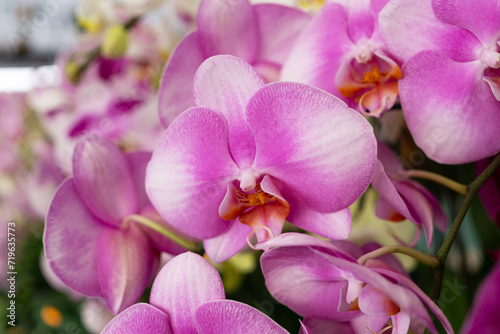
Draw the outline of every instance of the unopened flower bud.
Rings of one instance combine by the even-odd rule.
[[[81,73],[81,70],[77,63],[73,61],[69,61],[66,65],[66,74],[69,80],[73,83],[75,83],[79,81]]]
[[[128,41],[128,35],[127,31],[123,26],[119,25],[111,25],[107,30],[104,36],[101,52],[104,57],[109,58],[116,58],[120,57],[124,54],[127,49]]]

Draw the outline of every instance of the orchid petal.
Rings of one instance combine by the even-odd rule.
[[[498,134],[498,124],[500,124],[499,102],[495,98],[489,86],[478,74],[483,66],[479,62],[467,63],[461,63],[455,62],[435,52],[425,51],[413,57],[404,65],[403,70],[405,77],[399,81],[400,97],[405,118],[417,145],[432,159],[440,163],[455,164],[476,161],[494,154],[500,151],[500,138]]]
[[[369,315],[364,314],[356,318],[351,321],[351,325],[356,333],[383,333],[382,329],[386,327],[388,322],[390,318],[389,316],[385,316]]]
[[[137,194],[138,201],[138,205],[139,211],[149,205],[151,205],[146,193],[145,186],[145,177],[147,165],[151,158],[152,154],[149,152],[141,152],[138,151],[134,152],[125,154],[125,159],[127,160]]]
[[[137,192],[126,158],[115,145],[106,139],[98,136],[91,136],[79,142],[74,150],[73,160],[74,182],[82,199],[90,210],[99,218],[112,225],[119,225],[126,215],[137,212],[138,203]]]
[[[377,158],[382,164],[386,173],[391,177],[395,176],[400,173],[404,171],[404,169],[395,153],[389,148],[386,144],[379,140],[377,140]]]
[[[485,279],[482,283],[475,297],[475,300],[471,310],[466,320],[461,333],[466,334],[480,333],[489,334],[498,333],[498,316],[500,308],[500,302],[498,297],[500,294],[500,262],[498,262]]]
[[[394,184],[399,194],[401,195],[413,217],[415,218],[414,222],[423,226],[428,248],[431,247],[434,228],[433,219],[433,211],[425,196],[412,186],[417,182],[410,180],[404,180],[406,181],[401,181]]]
[[[73,181],[72,177],[60,185],[55,195],[47,215],[44,237],[44,249],[49,265],[60,280],[76,291],[91,297],[101,297],[102,295],[97,273],[98,245],[99,234],[108,229],[87,209],[79,195]]]
[[[322,212],[333,212],[341,210],[353,203],[366,189],[372,177],[375,165],[376,145],[372,127],[360,114],[349,108],[338,99],[316,88],[296,83],[280,83],[267,84],[257,92],[248,103],[248,121],[256,142],[256,155],[253,168],[285,183],[289,189],[303,200],[309,208]]]
[[[397,190],[392,181],[386,173],[384,166],[379,160],[377,162],[374,175],[372,181],[372,185],[380,195],[379,202],[377,202],[376,214],[381,218],[391,220],[395,219],[400,220],[394,213],[395,212],[412,221],[416,221],[410,212],[405,202]]]
[[[481,1],[473,0],[463,0],[459,1],[447,0],[432,0],[432,8],[437,18],[443,22],[463,28],[475,34],[484,43],[496,43],[500,37],[499,29],[500,25],[500,4],[494,0],[485,0]]]
[[[151,152],[133,152],[125,155],[130,167],[137,191],[137,193],[139,200],[140,215],[152,220],[167,229],[175,233],[185,239],[193,241],[198,241],[175,229],[163,220],[152,206],[151,202],[147,196],[145,188],[145,176],[148,162],[151,160]],[[143,230],[148,236],[153,243],[154,247],[159,250],[171,254],[176,255],[184,252],[187,250],[170,239],[147,227],[141,226]]]
[[[128,334],[143,333],[174,334],[170,327],[169,315],[148,304],[140,303],[130,307],[118,315],[106,326],[102,332],[102,334]]]
[[[494,76],[487,76],[483,77],[483,80],[488,83],[491,89],[493,94],[498,101],[500,101],[500,71],[497,70],[495,71],[492,70]]]
[[[431,0],[422,0],[418,1],[408,0],[392,0],[384,8],[381,12],[379,18],[379,25],[380,33],[391,53],[397,57],[402,61],[406,61],[412,56],[421,51],[426,50],[435,50],[456,61],[470,61],[476,59],[476,51],[481,45],[478,39],[470,32],[464,29],[446,24],[438,20],[434,15],[432,8]]]
[[[102,289],[103,295],[111,311],[116,314],[122,311],[137,301],[151,281],[152,276],[156,268],[154,268],[155,260],[159,255],[153,251],[146,236],[138,226],[132,224],[126,229],[110,229],[106,231],[100,236],[98,248],[99,249],[98,270],[99,279]]]
[[[224,262],[233,256],[247,245],[247,236],[252,233],[252,229],[250,226],[240,223],[237,219],[232,221],[228,230],[215,238],[208,239],[203,242],[205,251],[212,262],[217,263]]]
[[[393,222],[398,222],[403,221],[407,218],[398,212],[398,210],[394,208],[394,205],[388,200],[384,196],[380,195],[376,202],[375,213],[377,217],[383,219]]]
[[[159,113],[160,119],[164,126],[168,127],[178,115],[189,108],[194,106],[193,87],[193,82],[196,71],[206,58],[199,46],[198,36],[195,31],[185,37],[179,44],[173,53],[165,68],[161,81],[158,98],[159,98]]]
[[[246,121],[245,113],[245,109],[249,99],[265,82],[255,70],[249,64],[242,60],[232,56],[225,55],[213,57],[208,59],[201,65],[196,74],[194,84],[194,88],[195,104],[200,107],[205,107],[223,114],[227,122],[228,126],[229,149],[233,158],[240,168],[249,167],[253,161],[255,153],[255,143],[251,132]]]
[[[146,189],[151,201],[161,215],[170,225],[184,233],[200,239],[211,238],[221,234],[229,227],[229,223],[219,217],[218,208],[223,199],[226,192],[226,185],[235,179],[239,172],[228,151],[227,132],[227,125],[222,116],[217,113],[207,109],[195,107],[182,114],[167,130],[159,146],[155,151],[149,164],[146,176]]]
[[[410,314],[409,314],[405,312],[400,312],[391,317],[392,323],[392,334],[407,334],[409,330],[410,326],[411,319]]]
[[[308,247],[285,247],[266,251],[261,258],[261,267],[266,281],[266,285],[271,294],[281,303],[286,305],[295,312],[306,317],[344,321],[352,318],[360,314],[355,312],[337,312],[337,308],[340,297],[340,289],[346,282],[343,272],[334,266],[329,265],[328,261],[317,255]]]
[[[400,312],[400,308],[392,301],[389,295],[385,294],[372,285],[367,283],[362,289],[358,301],[360,310],[365,314],[378,315],[387,315],[391,316],[396,314]]]
[[[206,303],[200,306],[196,311],[195,316],[198,333],[203,334],[203,333],[210,334],[214,333],[223,334],[238,334],[255,333],[284,334],[288,332],[265,314],[250,306],[240,302],[229,300],[220,300]]]
[[[419,183],[415,182],[411,182],[412,187],[420,192],[420,194],[424,196],[426,200],[427,204],[432,210],[432,217],[433,225],[437,227],[441,232],[445,232],[448,227],[448,219],[441,206],[438,200],[429,190]]]
[[[351,214],[349,208],[344,209],[333,213],[321,213],[310,209],[303,203],[301,204],[297,198],[290,207],[290,213],[287,219],[289,221],[298,227],[310,232],[332,240],[342,240],[347,239],[351,230]]]
[[[200,255],[188,252],[177,256],[167,263],[158,274],[152,287],[150,301],[151,304],[169,314],[173,331],[177,334],[190,333],[196,333],[195,317],[195,313],[198,308],[205,303],[211,301],[225,298],[223,285],[219,275],[216,269],[204,259]]]
[[[354,5],[357,3],[352,3],[348,15],[348,22],[347,27],[348,33],[351,39],[354,43],[358,43],[360,41],[370,39],[375,30],[375,19],[371,10],[372,9],[365,5]]]
[[[444,328],[447,333],[453,333],[453,330],[448,320],[440,308],[409,278],[393,270],[389,270],[384,268],[372,268],[372,270],[385,276],[396,280],[408,288],[425,303],[428,308],[433,312],[442,323]],[[432,332],[436,332],[436,329],[426,311],[421,309],[420,305],[418,303],[414,303],[409,307],[405,308],[405,311],[415,317],[417,317],[422,320],[425,324]],[[365,265],[369,265],[370,259]]]
[[[339,241],[332,243],[312,236],[307,234],[291,232],[281,234],[264,242],[258,243],[255,248],[267,251],[268,250],[276,247],[299,246],[310,246],[316,248],[322,248],[327,252],[354,262],[355,260],[350,254],[350,252],[345,251],[349,248],[343,244],[338,245]]]
[[[412,281],[402,274],[395,270],[390,270],[379,268],[370,268],[366,266],[362,266],[358,264],[314,250],[312,251],[324,258],[345,272],[350,274],[354,277],[368,284],[372,284],[382,293],[390,296],[392,301],[396,304],[403,310],[411,314],[415,317],[425,322],[428,328],[434,329],[431,319],[426,309],[418,297],[419,297],[430,307],[432,307],[427,302],[431,300],[428,296],[422,297],[424,294],[414,283],[411,287],[405,282]],[[383,273],[386,276],[404,282],[409,288],[394,284],[379,273]]]
[[[204,52],[207,56],[212,56],[220,54],[230,54],[244,59],[249,62],[254,61],[258,51],[259,41],[259,37],[257,25],[257,19],[253,7],[248,0],[242,0],[238,1],[230,0],[203,0],[200,4],[198,11],[197,24],[200,44]]]
[[[347,23],[347,14],[344,8],[337,4],[327,4],[323,8],[314,18],[298,39],[282,69],[281,80],[302,82],[327,91],[335,95],[340,96],[335,84],[335,74],[342,63],[344,54],[350,51],[354,46],[347,33],[346,25]]]
[[[263,61],[281,65],[285,62],[297,38],[311,21],[310,15],[296,8],[273,4],[258,4],[253,6],[256,13],[260,35],[260,47],[258,57],[258,61]]]
[[[356,334],[349,323],[350,322],[339,322],[319,319],[309,318],[304,318],[304,324],[310,332],[304,332],[302,331],[298,334],[307,334],[328,333]]]
[[[309,330],[309,329],[303,322],[299,320],[301,325],[301,330],[300,328],[299,334],[313,334],[311,330]]]

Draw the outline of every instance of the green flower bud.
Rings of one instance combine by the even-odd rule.
[[[122,56],[127,49],[128,41],[128,33],[126,29],[121,25],[111,25],[107,30],[104,36],[103,42],[101,48],[101,53],[104,57],[109,58],[118,58]]]

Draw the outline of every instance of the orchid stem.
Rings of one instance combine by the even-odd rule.
[[[466,195],[453,222],[451,227],[443,243],[437,253],[435,257],[439,262],[439,266],[435,267],[433,292],[432,299],[436,302],[438,302],[440,296],[443,277],[444,275],[444,268],[447,256],[458,234],[462,222],[466,214],[472,203],[473,199],[487,179],[491,176],[500,165],[500,153],[481,174],[468,186]]]
[[[192,251],[196,251],[197,249],[196,243],[184,239],[162,226],[156,222],[145,217],[140,215],[133,214],[128,216],[125,220],[125,222],[133,221],[148,227],[154,230],[169,239],[181,246],[187,249]]]
[[[368,260],[377,258],[381,256],[386,254],[397,253],[406,255],[411,257],[433,268],[439,267],[439,261],[432,256],[423,253],[412,248],[407,247],[398,245],[394,245],[392,246],[387,246],[379,248],[362,256],[358,259],[358,263],[364,265]]]
[[[467,185],[462,184],[448,178],[439,174],[434,173],[429,171],[421,170],[406,170],[408,171],[401,172],[400,175],[408,177],[418,178],[430,180],[445,186],[454,191],[465,196],[467,192]]]

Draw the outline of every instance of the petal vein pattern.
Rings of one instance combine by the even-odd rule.
[[[274,83],[261,88],[249,101],[247,109],[249,123],[256,142],[256,157],[252,168],[282,181],[295,193],[299,195],[310,208],[322,212],[331,212],[343,209],[354,202],[365,190],[372,177],[375,165],[376,143],[371,126],[356,112],[348,107],[340,100],[323,91],[306,85],[294,83]]]

